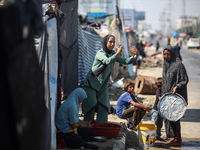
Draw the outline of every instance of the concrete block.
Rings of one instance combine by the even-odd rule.
[[[126,140],[126,134],[124,132],[120,132],[117,138],[116,137],[113,143],[113,150],[125,150],[125,146],[126,142],[125,144]]]

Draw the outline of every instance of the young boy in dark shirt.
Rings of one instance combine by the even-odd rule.
[[[161,130],[163,123],[163,118],[159,115],[157,106],[159,101],[161,98],[161,92],[162,82],[162,78],[160,77],[158,78],[157,79],[156,83],[155,83],[157,87],[156,94],[156,98],[155,103],[152,110],[151,111],[151,123],[157,125],[156,138],[156,140],[160,140],[163,141],[165,140],[160,137],[161,135]]]
[[[133,130],[137,131],[136,127],[140,122],[144,115],[145,115],[146,111],[149,112],[150,110],[150,108],[139,103],[138,102],[135,98],[133,94],[134,92],[134,83],[133,81],[128,79],[124,84],[124,87],[125,93],[124,93],[119,97],[116,108],[116,112],[119,118],[126,119],[132,117],[133,117],[133,123],[129,128]],[[132,106],[134,107],[130,107],[130,104],[134,105]]]

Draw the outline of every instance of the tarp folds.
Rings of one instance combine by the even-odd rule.
[[[61,82],[64,93],[68,93],[72,91],[76,88],[78,87],[78,29],[78,18],[77,7],[78,3],[77,0],[73,0],[75,1],[65,2],[61,3],[60,8],[57,12],[58,12],[57,18],[58,20],[58,24],[59,32],[58,30],[59,40],[59,47],[61,50],[62,59],[61,74],[62,74],[61,78]]]
[[[49,78],[49,70],[48,53],[47,36],[46,26],[45,24],[45,29],[42,36],[41,36],[39,40],[39,44],[36,50],[38,56],[39,62],[40,67],[43,73],[44,79],[43,83],[44,87],[44,97],[46,109],[45,114],[45,119],[44,119],[46,126],[45,124],[46,138],[46,142],[45,140],[46,148],[48,149],[50,148],[51,138],[50,140],[51,134],[51,125],[50,120],[51,116],[50,109],[50,95]]]
[[[50,4],[44,4],[43,7],[43,18],[45,25],[45,30],[43,36],[40,37],[38,41],[39,45],[35,47],[37,47],[37,51],[40,64],[41,68],[44,73],[45,81],[44,80],[45,90],[45,99],[47,110],[46,115],[47,113],[46,122],[46,129],[47,133],[46,137],[47,141],[46,144],[49,150],[50,149],[55,149],[57,148],[56,143],[56,135],[55,116],[57,108],[57,104],[58,98],[57,100],[58,93],[58,89],[57,91],[58,86],[57,82],[58,74],[58,50],[57,29],[57,22],[54,14],[46,15],[46,13],[50,8]]]
[[[48,39],[48,51],[49,69],[49,79],[50,93],[50,97],[51,121],[51,147],[52,149],[56,149],[57,148],[56,143],[56,131],[55,120],[55,116],[57,109],[57,86],[58,68],[58,58],[57,35],[57,25],[56,18],[54,17],[46,22],[47,27]]]

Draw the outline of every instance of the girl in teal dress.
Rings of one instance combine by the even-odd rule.
[[[94,116],[96,111],[97,113],[96,123],[106,123],[108,120],[108,114],[110,106],[110,104],[108,94],[108,85],[110,76],[116,61],[123,64],[131,64],[135,61],[139,54],[137,49],[133,46],[131,50],[134,56],[132,56],[128,58],[124,58],[120,55],[122,52],[122,46],[115,52],[113,49],[115,45],[115,38],[114,36],[109,34],[104,37],[102,44],[102,49],[98,51],[96,55],[92,66],[86,77],[83,88],[86,92],[88,97],[86,98],[82,104],[82,109],[84,116],[84,120],[87,121],[94,120]]]

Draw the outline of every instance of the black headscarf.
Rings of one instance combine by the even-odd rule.
[[[106,53],[107,58],[108,57],[108,53],[109,55],[112,51],[107,48],[107,43],[110,37],[114,37],[115,38],[113,35],[109,34],[105,36],[102,42],[103,51],[107,52]]]
[[[115,37],[113,35],[109,34],[105,36],[102,42],[103,51],[107,52],[106,53],[107,58],[109,53],[110,54],[113,52],[107,48],[107,43],[110,37]],[[107,65],[105,64],[103,64],[103,66],[95,71],[91,73],[93,74],[91,75],[93,75],[98,77],[105,69]]]
[[[167,71],[171,64],[171,63],[176,61],[176,58],[175,53],[172,46],[171,45],[167,45],[163,50],[163,54],[165,50],[168,50],[170,52],[171,56],[171,57],[170,61],[168,61],[164,59],[164,64],[165,68],[164,66],[163,71]]]
[[[171,45],[167,45],[163,50],[163,53],[166,49],[167,50],[169,51],[171,55],[171,59],[170,62],[175,61],[175,57],[176,59],[173,47]]]

